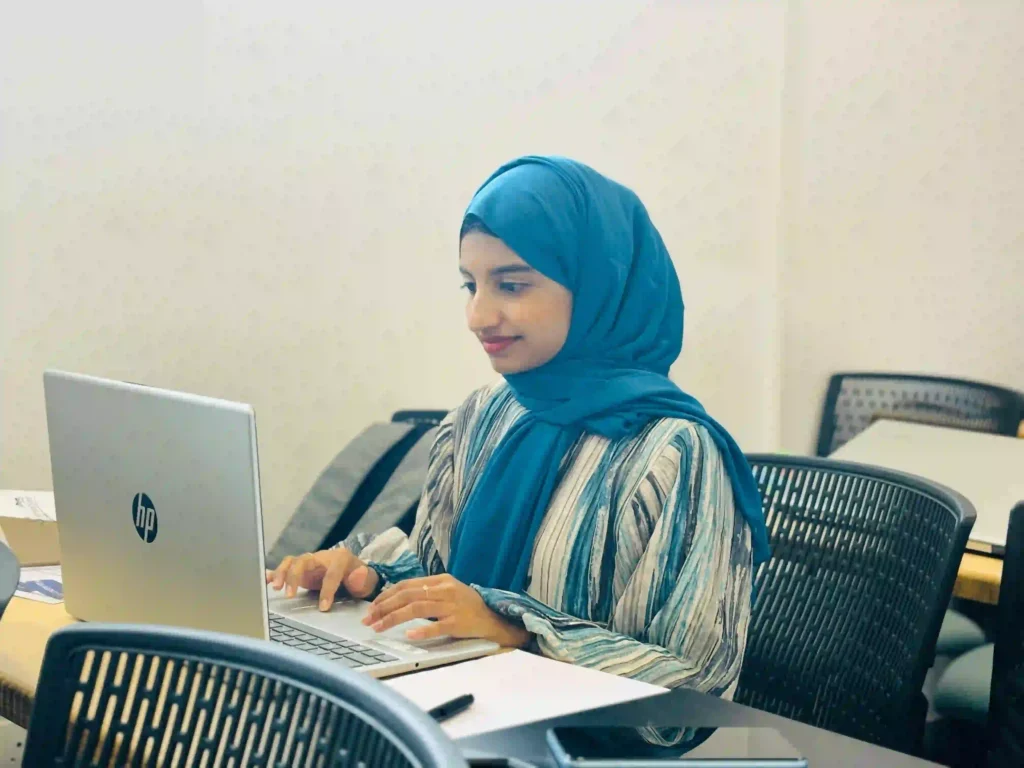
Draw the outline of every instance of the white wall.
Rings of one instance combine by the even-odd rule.
[[[362,3],[46,4],[5,2],[0,33],[0,352],[2,356],[0,487],[50,487],[41,374],[49,365],[251,402],[258,412],[264,500],[270,540],[323,465],[363,425],[401,407],[448,407],[491,377],[482,354],[463,329],[456,264],[456,235],[462,209],[479,182],[498,164],[524,151],[574,154],[635,188],[647,203],[678,264],[688,308],[686,346],[675,376],[752,448],[771,448],[779,438],[780,331],[777,305],[780,113],[785,7],[782,3],[570,2],[405,4],[400,14]]]
[[[784,317],[782,424],[783,447],[795,451],[812,451],[828,374],[845,369],[905,370],[980,379],[1024,389],[1024,2],[1000,0],[966,2],[791,2],[788,22],[783,117],[782,301]]]

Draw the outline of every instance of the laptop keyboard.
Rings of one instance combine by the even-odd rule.
[[[270,615],[269,620],[271,641],[283,644],[341,664],[350,668],[359,668],[398,660],[396,657],[354,640],[319,635],[281,617]]]

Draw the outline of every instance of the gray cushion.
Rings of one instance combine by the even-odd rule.
[[[940,678],[936,688],[933,706],[936,711],[945,717],[969,721],[982,725],[986,723],[990,698],[994,645],[986,644],[960,656],[950,663]]]
[[[284,557],[315,550],[321,543],[348,504],[363,478],[374,466],[383,454],[413,429],[414,425],[407,423],[374,423],[358,435],[340,451],[323,471],[302,500],[272,548],[268,551],[266,560],[268,569],[276,567]]]
[[[948,610],[945,615],[936,644],[936,655],[955,657],[980,646],[986,642],[985,634],[979,625],[959,612],[952,610]]]

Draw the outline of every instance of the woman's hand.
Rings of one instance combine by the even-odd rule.
[[[520,648],[526,645],[530,636],[527,630],[509,623],[488,608],[478,592],[448,574],[403,581],[385,590],[373,602],[363,623],[380,632],[413,619],[437,619],[431,625],[410,629],[406,635],[414,641],[443,636],[459,638],[480,638],[490,640],[502,646]]]
[[[378,573],[344,547],[300,555],[296,557],[286,557],[274,571],[267,571],[266,578],[276,591],[286,587],[286,597],[294,597],[299,587],[320,592],[319,607],[322,612],[331,607],[338,589],[343,586],[348,595],[357,598],[366,598],[377,588]]]

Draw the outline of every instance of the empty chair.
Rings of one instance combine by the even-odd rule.
[[[918,478],[878,468],[822,459],[762,455],[750,457],[764,502],[774,555],[755,572],[756,596],[736,701],[896,750],[914,751],[921,737],[927,706],[920,689],[932,660],[937,634],[975,514],[970,502],[954,492]]]
[[[831,377],[823,408],[817,445],[817,455],[827,456],[868,427],[878,417],[910,418],[928,424],[1015,436],[1024,421],[1024,394],[996,386],[967,380],[895,373],[842,372]],[[941,628],[936,649],[938,655],[954,657],[985,643],[985,634],[977,623],[955,611],[947,611]]]
[[[425,713],[374,679],[283,646],[228,635],[151,626],[84,624],[58,629],[47,645],[25,747],[24,764],[34,766],[182,765],[315,766],[400,768],[466,766],[460,752]]]
[[[878,417],[891,416],[909,418],[928,424],[1015,436],[1024,418],[1024,394],[1011,390],[987,384],[958,379],[891,373],[843,372],[831,376],[822,413],[817,444],[817,455],[827,456],[865,429]]]
[[[935,694],[935,709],[943,716],[972,723],[987,730],[990,766],[1024,765],[1024,618],[1024,501],[1012,509],[1006,544],[995,631],[995,642],[976,648],[953,661],[940,678]]]

